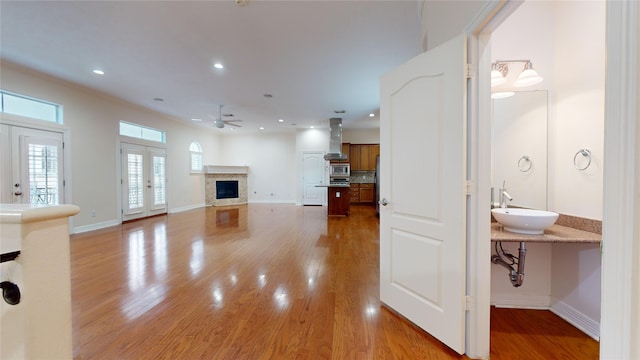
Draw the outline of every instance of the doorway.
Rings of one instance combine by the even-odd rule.
[[[326,198],[326,187],[319,187],[325,183],[325,167],[324,152],[303,152],[303,205],[321,205],[325,204]]]
[[[122,177],[121,181],[122,203],[122,220],[127,221],[166,213],[168,207],[166,190],[166,149],[122,142],[121,147],[121,170]]]
[[[2,177],[2,203],[13,203],[47,205],[63,204],[65,200],[64,188],[65,184],[64,175],[64,132],[53,131],[3,124],[0,127],[0,135],[2,139],[2,145],[0,151],[0,155],[3,172]]]

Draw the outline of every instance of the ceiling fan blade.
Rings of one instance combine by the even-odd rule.
[[[225,124],[230,126],[237,127],[242,127],[241,125],[233,123],[229,123],[225,121]]]

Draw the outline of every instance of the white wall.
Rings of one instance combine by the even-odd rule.
[[[166,131],[167,135],[167,162],[169,211],[196,207],[204,204],[204,184],[202,175],[190,175],[189,170],[189,144],[193,141],[198,141],[203,146],[205,163],[217,162],[221,152],[219,136],[215,133],[180,122],[176,119],[142,108],[104,94],[50,77],[4,61],[2,61],[2,89],[60,104],[64,106],[64,127],[70,129],[70,135],[71,159],[72,170],[71,174],[72,202],[81,208],[81,212],[72,219],[76,230],[84,231],[119,223],[118,199],[120,195],[117,176],[118,170],[118,143],[119,121],[124,120]],[[95,210],[96,216],[91,218],[91,210]]]
[[[210,165],[226,165],[249,166],[248,181],[249,203],[296,203],[296,176],[297,172],[296,155],[296,138],[294,133],[275,134],[271,133],[257,133],[246,135],[227,135],[222,138],[223,150],[223,156],[219,163]]]
[[[550,123],[550,175],[550,207],[560,213],[601,220],[602,216],[604,121],[605,34],[605,3],[598,1],[594,2],[555,2],[556,14],[556,35],[555,46],[553,92],[551,102],[554,106]],[[577,170],[572,162],[576,151],[584,148],[589,149],[592,155],[591,167],[584,171]]]
[[[380,144],[380,128],[374,128],[372,129],[343,129],[342,134],[342,143],[361,144]]]

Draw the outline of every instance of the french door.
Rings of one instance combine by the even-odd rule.
[[[166,213],[167,209],[166,182],[166,149],[127,143],[121,143],[122,187],[122,201],[123,205],[122,214],[124,221]]]
[[[466,249],[466,196],[464,192],[466,172],[466,78],[464,73],[466,60],[466,38],[462,35],[418,56],[388,73],[381,79],[381,152],[380,261],[380,295],[381,301],[459,353],[465,353]]]
[[[3,124],[0,131],[2,143],[0,154],[3,172],[2,177],[2,203],[20,203],[29,204],[52,205],[64,203],[64,184],[63,171],[64,167],[63,136],[61,132],[50,131]]]

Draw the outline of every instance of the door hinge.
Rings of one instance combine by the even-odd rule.
[[[465,299],[465,310],[467,310],[468,311],[473,309],[473,297],[469,296],[466,296]]]
[[[474,185],[472,181],[470,180],[466,180],[464,184],[464,189],[465,195],[467,195],[468,196],[473,194],[473,189]]]
[[[467,79],[470,79],[472,77],[473,73],[473,69],[472,64],[465,64],[466,72],[465,76],[466,76]]]

